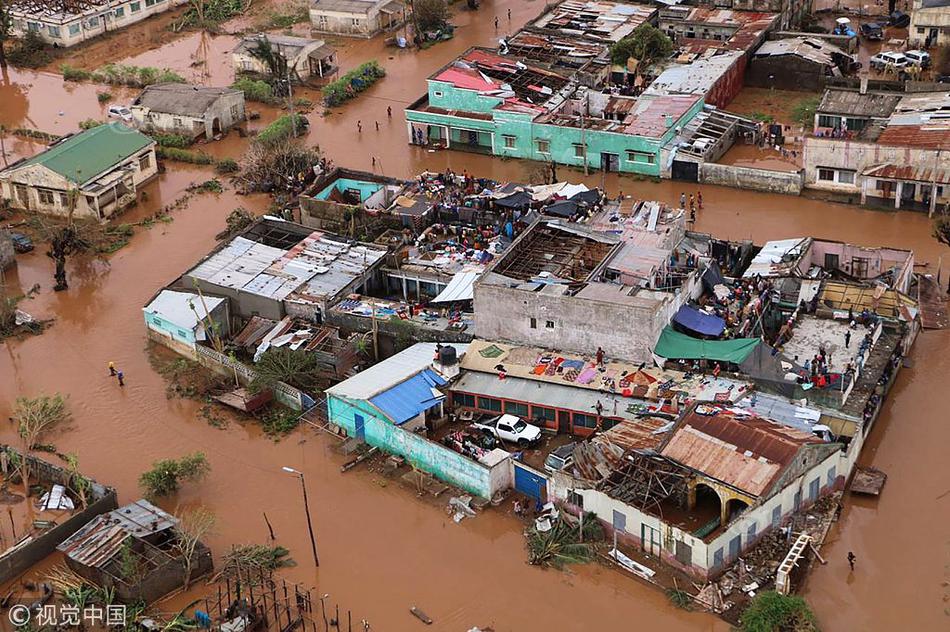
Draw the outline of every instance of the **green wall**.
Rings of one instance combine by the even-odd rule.
[[[490,469],[444,446],[396,426],[377,409],[366,401],[343,399],[328,394],[327,403],[329,422],[343,428],[351,438],[356,436],[355,414],[364,417],[365,442],[386,452],[405,457],[412,465],[429,473],[442,480],[483,498],[492,498]]]

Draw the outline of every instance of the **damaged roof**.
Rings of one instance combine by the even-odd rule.
[[[146,87],[133,102],[134,106],[144,107],[156,112],[188,116],[203,116],[221,96],[243,94],[240,90],[228,88],[207,87],[180,83],[163,83]]]
[[[616,42],[628,36],[639,26],[651,20],[657,12],[655,7],[618,2],[577,0],[565,0],[530,24],[532,28],[572,35],[607,42]]]
[[[842,50],[820,39],[807,37],[796,37],[787,39],[767,41],[761,45],[755,53],[753,57],[763,57],[793,55],[823,65],[835,65],[835,56],[843,56],[847,55]]]
[[[744,414],[719,405],[699,404],[683,416],[659,453],[696,471],[756,497],[765,494],[786,468],[791,465],[802,447],[823,442],[812,434],[790,428],[752,414]]]
[[[883,118],[890,116],[901,100],[901,94],[866,93],[862,94],[857,91],[838,89],[826,89],[816,110],[817,113],[837,114],[858,117]]]

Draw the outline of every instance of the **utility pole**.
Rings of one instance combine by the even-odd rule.
[[[286,472],[293,474],[299,477],[302,487],[303,500],[307,521],[314,562],[316,567],[319,568],[319,561],[308,501],[308,496],[303,473],[290,467],[285,466],[281,468]]]
[[[581,113],[581,124],[584,170],[585,177],[589,175],[589,169],[587,157],[588,152],[586,136],[586,117],[589,101],[589,96],[587,91],[585,89],[585,100],[584,107]]]

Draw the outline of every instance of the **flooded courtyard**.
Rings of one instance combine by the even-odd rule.
[[[566,572],[544,571],[527,564],[520,521],[495,509],[457,525],[441,510],[365,468],[340,474],[342,459],[329,449],[333,440],[306,426],[277,443],[262,435],[258,427],[233,421],[220,430],[199,417],[197,402],[166,397],[166,382],[149,366],[142,309],[154,293],[211,249],[230,211],[239,206],[262,215],[270,202],[265,196],[241,196],[226,187],[224,193],[195,196],[167,222],[137,230],[130,244],[105,260],[71,260],[69,291],[52,293],[52,261],[38,248],[5,273],[4,283],[15,292],[40,284],[42,292],[20,306],[35,316],[55,321],[41,336],[0,342],[0,417],[8,418],[16,397],[58,392],[68,395],[75,422],[50,440],[60,452],[76,452],[83,472],[117,489],[122,503],[138,498],[137,477],[156,460],[203,450],[211,463],[211,474],[162,506],[202,504],[215,512],[218,526],[208,544],[218,553],[233,544],[267,541],[266,512],[277,537],[298,563],[285,576],[329,595],[380,630],[416,630],[421,624],[407,613],[411,605],[424,609],[438,630],[466,630],[476,625],[501,630],[728,630],[728,625],[709,615],[685,612],[672,606],[665,595],[605,566],[590,564]],[[949,572],[950,464],[944,456],[950,437],[942,391],[950,369],[950,331],[922,333],[885,406],[860,461],[888,472],[888,484],[879,500],[847,498],[844,511],[821,553],[829,564],[815,567],[804,592],[825,630],[933,630],[946,628]],[[403,109],[425,92],[425,78],[472,45],[490,45],[541,11],[541,1],[495,1],[476,11],[457,11],[455,38],[418,52],[387,47],[383,40],[335,40],[342,73],[368,59],[378,59],[388,76],[347,105],[324,112],[321,104],[311,113],[307,144],[319,147],[337,165],[399,177],[448,169],[503,181],[526,181],[536,164],[408,145]],[[882,212],[816,200],[701,186],[704,204],[694,229],[730,239],[764,240],[807,235],[862,244],[910,248],[932,273],[950,252],[934,240],[926,214]],[[192,81],[224,86],[233,80],[229,53],[237,38],[227,34],[185,33],[170,41],[160,25],[146,23],[105,47],[97,45],[83,63],[91,67],[110,61],[168,67]],[[74,131],[81,120],[106,116],[95,94],[105,87],[65,82],[53,70],[19,71],[11,68],[0,77],[0,124],[61,134]],[[609,194],[676,202],[686,184],[558,169],[559,178],[605,187]],[[190,183],[214,177],[212,170],[168,162],[168,171],[146,187],[149,199],[118,220],[134,222],[178,198]],[[313,568],[297,480],[280,470],[287,465],[306,473],[321,565]],[[239,158],[247,142],[232,133],[225,141],[200,147],[213,155]],[[4,159],[10,162],[43,149],[40,144],[7,135]],[[794,168],[749,149],[734,162],[778,169]],[[120,389],[107,373],[111,360],[124,371],[128,385]],[[135,91],[109,88],[117,103],[128,103]],[[275,108],[248,106],[263,112],[257,127],[278,116]],[[1,425],[0,440],[17,444],[12,424]],[[847,552],[857,555],[856,572],[848,573]],[[302,93],[318,103],[316,90]]]

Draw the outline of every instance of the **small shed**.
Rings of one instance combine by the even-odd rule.
[[[196,343],[206,341],[211,335],[226,336],[229,331],[229,308],[228,299],[219,297],[205,296],[190,292],[163,289],[143,309],[146,326],[148,330],[149,338],[185,355],[194,356]]]
[[[97,516],[60,544],[56,549],[65,555],[67,566],[78,574],[105,589],[114,589],[117,599],[123,602],[143,601],[150,603],[183,585],[186,580],[186,563],[177,545],[181,536],[177,529],[179,520],[146,500],[141,499],[110,512]],[[210,550],[200,542],[195,548],[192,566],[191,580],[212,571],[213,562]]]
[[[244,37],[232,51],[232,62],[236,73],[247,73],[267,76],[272,73],[270,68],[259,58],[252,54],[262,43],[270,46],[273,51],[283,56],[288,63],[288,67],[295,71],[300,80],[321,79],[330,75],[336,70],[336,49],[329,45],[323,40],[264,33]]]
[[[753,55],[746,74],[746,84],[752,86],[790,90],[815,91],[822,89],[828,77],[841,76],[852,68],[855,60],[852,56],[830,43],[814,37],[796,37],[765,42]]]

